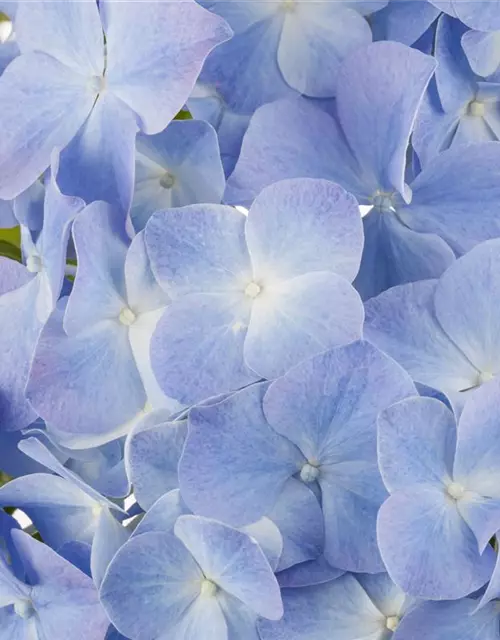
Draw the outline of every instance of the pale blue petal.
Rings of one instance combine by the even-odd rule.
[[[318,98],[327,98],[335,95],[337,74],[341,61],[357,49],[371,43],[372,37],[368,22],[358,13],[356,3],[353,8],[335,3],[305,3],[294,4],[294,11],[286,12],[277,53],[278,65],[287,83],[302,94]]]
[[[51,56],[81,75],[100,76],[104,70],[104,44],[102,27],[98,8],[94,0],[80,0],[76,2],[59,2],[55,3],[51,0],[30,0],[29,3],[19,2],[15,20],[15,36],[22,53],[33,52],[42,52]]]
[[[417,111],[423,95],[436,67],[434,58],[395,42],[378,42],[357,51],[342,64],[338,76],[337,105],[339,118],[350,146],[362,170],[365,184],[373,194],[378,190],[391,192],[395,190],[406,198],[408,194],[404,179],[404,173],[407,147]]]
[[[489,31],[485,33],[480,31],[470,30],[463,35],[461,43],[473,71],[478,75],[484,77],[492,75],[500,66],[500,31]]]
[[[53,58],[41,53],[28,53],[15,59],[0,78],[0,99],[2,106],[0,117],[0,128],[3,132],[0,144],[0,198],[13,199],[26,189],[48,168],[53,147],[64,148],[76,134],[90,113],[96,97],[85,77],[76,74]]]
[[[30,597],[37,615],[36,623],[39,636],[59,640],[70,637],[79,640],[102,637],[105,633],[109,623],[104,611],[100,605],[97,592],[91,579],[57,554],[53,550],[21,531],[16,531],[14,535],[15,544],[22,557],[32,587]]]
[[[308,179],[284,180],[265,188],[256,199],[250,209],[245,229],[245,234],[252,262],[254,279],[265,283],[266,279],[287,279],[317,271],[331,271],[351,281],[358,272],[363,244],[361,219],[357,201],[339,186],[329,181]]]
[[[443,152],[430,161],[412,184],[413,198],[409,205],[398,207],[397,212],[403,222],[416,232],[437,234],[459,255],[471,250],[476,244],[500,235],[500,223],[498,216],[497,204],[500,197],[500,186],[495,168],[500,161],[500,145],[497,141],[470,145],[466,148],[452,148]]]
[[[339,124],[333,117],[303,98],[292,100],[280,100],[262,107],[253,115],[243,141],[240,155],[234,171],[228,181],[224,199],[227,203],[248,206],[264,187],[284,179],[307,177],[329,179],[341,185],[360,200],[367,195],[356,161],[353,157]]]
[[[378,521],[378,539],[380,551],[388,572],[394,582],[410,595],[436,600],[461,598],[478,589],[487,582],[493,569],[495,555],[493,549],[489,546],[481,556],[474,535],[461,516],[454,501],[441,489],[419,487],[393,494],[380,509]]]
[[[271,620],[278,620],[284,615],[279,586],[268,562],[257,542],[244,533],[215,521],[197,516],[184,515],[179,517],[174,528],[175,535],[179,538],[196,560],[206,577],[226,592],[237,598],[257,614]]]
[[[205,58],[212,49],[229,38],[232,32],[223,20],[203,9],[192,0],[180,2],[155,2],[102,0],[100,4],[107,38],[107,64],[106,75],[109,88],[117,97],[131,108],[140,118],[142,131],[148,134],[156,134],[162,131],[183,106],[189,95],[201,70]],[[140,38],[141,46],[137,47],[137,38]]]
[[[314,560],[308,561],[294,566],[277,574],[278,581],[282,589],[287,588],[297,588],[323,584],[334,580],[343,574],[341,570],[332,568],[323,555]]]
[[[262,640],[379,640],[385,625],[385,616],[377,609],[356,579],[350,575],[346,575],[322,585],[284,590],[283,595],[285,614],[282,620],[273,624],[266,621],[259,621],[259,630]]]
[[[298,450],[287,440],[273,431],[267,422],[262,411],[262,397],[266,389],[266,383],[252,386],[237,393],[216,405],[196,408],[191,411],[189,419],[189,433],[179,467],[180,490],[187,504],[195,513],[212,517],[236,526],[251,524],[271,511],[288,479],[300,470],[304,459]],[[226,482],[229,476],[232,482]]]
[[[498,361],[500,357],[500,318],[496,311],[495,302],[500,297],[500,240],[492,240],[478,246],[453,264],[445,273],[436,285],[435,300],[436,317],[448,336],[477,368],[480,374],[495,374]]]
[[[167,492],[155,502],[144,515],[137,526],[133,531],[132,536],[138,536],[143,534],[152,532],[161,533],[172,533],[176,522],[179,516],[184,515],[191,514],[191,512],[184,503],[178,489]]]
[[[435,318],[434,309],[435,279],[396,287],[367,302],[365,306],[366,320],[364,331],[365,338],[374,344],[394,359],[409,372],[414,381],[427,385],[446,394],[452,402],[464,401],[464,396],[458,393],[476,384],[478,371],[450,339]]]
[[[243,359],[244,344],[249,318],[251,302],[241,293],[230,294],[202,293],[189,295],[175,301],[167,307],[157,326],[151,342],[151,364],[158,383],[165,394],[184,404],[192,404],[214,395],[238,389],[258,380],[260,376],[251,371]]]
[[[81,330],[90,329],[101,320],[112,320],[118,324],[118,317],[125,304],[126,291],[123,271],[126,255],[130,241],[125,232],[124,225],[111,206],[103,202],[95,202],[87,207],[78,217],[73,226],[73,235],[78,263],[77,273],[71,294],[69,298],[64,317],[64,328],[68,335],[77,335]]]
[[[146,533],[132,538],[122,546],[111,562],[101,587],[100,598],[107,613],[116,628],[127,637],[131,636],[136,640],[167,639],[176,625],[181,623],[186,611],[196,600],[200,592],[203,575],[200,568],[182,543],[171,534],[159,533]],[[137,601],[141,600],[141,608],[137,608]]]
[[[500,29],[500,4],[499,0],[474,1],[466,0],[452,0],[452,4],[454,9],[455,15],[464,23],[471,28],[483,31],[490,31]]]
[[[187,431],[187,424],[185,420],[171,422],[167,411],[157,411],[149,414],[139,422],[127,441],[126,450],[127,472],[134,487],[135,498],[142,507],[147,510],[164,494],[178,487],[178,465],[186,437]]]
[[[363,219],[365,243],[360,269],[354,284],[361,296],[365,300],[377,295],[387,289],[400,284],[439,277],[454,260],[455,256],[452,250],[441,237],[432,233],[417,233],[402,222],[397,213],[386,211],[380,212],[374,208]],[[411,212],[411,206],[407,209],[403,207],[403,212]]]
[[[150,219],[145,232],[146,245],[151,261],[153,272],[164,289],[173,297],[188,293],[211,292],[244,291],[247,282],[251,280],[251,267],[245,240],[244,232],[246,217],[241,213],[230,207],[211,205],[193,205],[186,207],[159,212]]]
[[[110,92],[103,92],[98,98],[88,118],[76,136],[61,153],[61,163],[58,179],[63,192],[81,197],[88,203],[98,200],[103,200],[117,208],[121,213],[122,221],[128,212],[132,201],[134,184],[135,156],[135,139],[138,129],[136,117],[133,112]]]
[[[254,523],[241,528],[240,529],[243,533],[256,540],[263,552],[273,572],[277,570],[277,567],[283,552],[284,540],[280,532],[280,530],[277,525],[266,516]]]
[[[439,10],[431,4],[420,0],[391,0],[387,6],[370,17],[371,24],[375,40],[388,40],[397,41],[407,45],[413,45],[433,23],[439,14]]]
[[[323,516],[320,504],[314,493],[305,484],[294,478],[290,478],[286,483],[274,506],[267,515],[278,527],[283,537],[283,551],[279,560],[277,571],[282,571],[296,564],[317,558],[322,554],[324,546],[324,531]]]
[[[474,639],[487,640],[498,640],[499,634],[499,622],[497,604],[492,603],[476,613],[477,601],[468,597],[460,600],[449,602],[425,602],[404,616],[397,631],[396,640],[407,640],[421,638],[428,640],[470,640]]]
[[[100,587],[106,571],[112,559],[117,552],[129,538],[130,532],[121,524],[115,519],[108,509],[103,509],[100,515],[96,528],[92,543],[91,560],[91,567],[92,577],[98,589]]]
[[[263,291],[254,301],[244,349],[245,359],[250,368],[263,377],[271,379],[283,374],[293,366],[305,359],[330,348],[344,345],[360,338],[364,316],[363,305],[357,293],[347,280],[333,273],[324,271],[308,273],[282,282],[263,284]]]
[[[450,483],[452,478],[456,441],[456,424],[452,413],[443,403],[436,399],[415,397],[403,400],[382,411],[378,418],[378,463],[385,485],[390,492],[415,488],[421,485],[434,486],[439,489]]]
[[[103,321],[72,337],[67,336],[62,327],[61,311],[56,311],[49,320],[40,337],[31,370],[26,392],[30,402],[41,416],[50,423],[62,444],[80,447],[97,446],[121,436],[129,430],[126,423],[134,418],[144,408],[146,401],[144,387],[132,354],[127,329],[114,320]]]

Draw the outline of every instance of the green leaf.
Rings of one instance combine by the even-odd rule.
[[[182,110],[176,115],[175,120],[186,120],[193,119],[191,113],[187,110]]]

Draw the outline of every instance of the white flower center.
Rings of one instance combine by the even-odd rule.
[[[374,207],[380,211],[391,212],[395,212],[394,199],[394,192],[385,192],[378,189],[373,195],[371,199]]]
[[[246,286],[245,291],[245,295],[253,299],[257,297],[261,292],[261,286],[255,282],[251,282]]]
[[[386,628],[391,631],[395,631],[396,630],[398,626],[400,621],[398,616],[390,616],[386,618]]]
[[[460,484],[455,482],[451,482],[447,488],[447,492],[449,496],[455,500],[460,500],[464,496],[465,492],[465,488]]]
[[[311,483],[315,482],[318,478],[320,474],[320,470],[318,466],[307,461],[302,467],[300,472],[300,476],[301,480],[305,483]]]
[[[176,179],[174,175],[167,171],[166,171],[162,177],[160,179],[160,185],[165,189],[171,189],[174,185],[176,181]]]
[[[92,92],[96,94],[100,94],[106,89],[107,85],[107,80],[105,76],[99,76],[95,75],[90,78],[89,83],[89,87]]]
[[[127,326],[131,326],[135,322],[137,318],[135,313],[128,307],[124,307],[120,312],[119,316],[119,320],[123,325]]]
[[[14,603],[14,610],[16,614],[20,617],[24,619],[28,619],[32,617],[35,612],[33,604],[30,600],[20,600]]]
[[[40,256],[36,254],[31,254],[33,255],[28,256],[26,262],[26,267],[29,272],[33,273],[37,273],[41,272],[43,268],[43,264],[42,260]]]
[[[287,12],[291,12],[289,13],[295,12],[296,8],[296,5],[295,0],[282,0],[280,7],[282,11]]]
[[[204,597],[214,597],[217,592],[218,588],[215,583],[208,579],[204,579],[201,584],[200,591],[200,595]]]
[[[485,113],[485,105],[482,101],[474,100],[470,102],[468,106],[468,110],[470,115],[476,117],[483,117]]]

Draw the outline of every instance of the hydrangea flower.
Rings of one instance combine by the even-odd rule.
[[[135,420],[139,419],[149,407],[169,406],[173,412],[178,406],[163,395],[151,371],[149,359],[149,341],[168,299],[153,277],[145,250],[143,232],[137,234],[131,242],[116,211],[103,202],[90,204],[78,217],[73,226],[73,234],[78,261],[78,270],[72,291],[68,299],[53,312],[43,330],[33,359],[27,390],[29,401],[40,416],[46,420],[59,443],[72,448],[95,447],[127,434]]]
[[[220,203],[225,186],[225,181],[216,133],[209,123],[203,121],[188,120],[172,122],[165,131],[154,136],[141,135],[137,137],[135,190],[130,214],[136,231],[142,230],[153,213],[162,209],[198,203]]]
[[[408,186],[404,179],[408,142],[421,100],[435,66],[431,58],[397,43],[379,42],[352,55],[342,64],[337,102],[337,119],[302,101],[279,101],[261,108],[252,118],[235,171],[229,179],[225,199],[234,204],[249,203],[263,186],[275,180],[303,176],[329,178],[355,194],[360,204],[372,206],[371,211],[364,218],[365,246],[360,270],[355,285],[365,300],[396,284],[439,276],[457,255],[462,255],[476,244],[499,234],[497,165],[500,160],[500,145],[473,145],[464,150],[451,150],[434,158]]]
[[[462,37],[462,46],[472,70],[478,75],[484,77],[491,77],[495,79],[499,78],[500,66],[500,30],[497,30],[485,32],[469,30]]]
[[[25,574],[21,577],[15,576],[10,570],[4,559],[0,555],[0,640],[42,640],[46,638],[53,640],[65,640],[70,637],[76,640],[88,640],[88,638],[103,638],[109,623],[104,611],[99,601],[97,591],[91,579],[45,545],[35,540],[25,532],[13,530],[12,537],[15,547],[22,561]]]
[[[237,389],[263,378],[273,378],[310,355],[359,338],[363,314],[361,301],[350,284],[357,272],[362,245],[361,220],[355,199],[338,186],[326,181],[305,179],[278,183],[264,190],[252,205],[247,217],[233,208],[222,206],[194,206],[159,212],[152,217],[145,230],[146,245],[154,274],[172,300],[159,322],[151,342],[151,358],[153,370],[163,392],[185,404],[197,402],[209,396]]]
[[[19,3],[15,21],[17,42],[22,53],[9,66],[0,78],[0,128],[3,132],[0,148],[0,198],[12,199],[32,184],[47,167],[54,147],[62,148],[60,178],[63,191],[83,197],[87,202],[103,199],[127,212],[133,191],[135,137],[139,130],[147,134],[156,134],[162,131],[182,107],[194,84],[205,58],[213,47],[227,39],[231,33],[224,21],[198,6],[194,1],[172,2],[149,2],[112,0],[53,3],[47,0]]]
[[[466,26],[444,14],[438,21],[435,39],[435,57],[438,63],[436,74],[436,85],[431,85],[418,117],[413,138],[413,145],[420,161],[423,166],[437,154],[446,149],[456,145],[465,146],[471,143],[498,140],[500,136],[500,86],[496,77],[484,78],[475,74],[469,64],[462,46],[463,39],[467,35]]]
[[[268,561],[257,543],[244,533],[215,521],[195,516],[185,515],[177,519],[173,533],[161,533],[149,532],[134,536],[118,552],[110,564],[100,591],[102,603],[116,628],[132,640],[166,639],[173,637],[185,640],[203,637],[215,640],[236,640],[255,637],[255,623],[257,615],[276,620],[282,616],[283,612],[279,587]],[[141,598],[141,607],[136,609],[137,600]]]
[[[270,512],[283,490],[298,491],[297,479],[313,490],[321,501],[325,530],[325,557],[332,566],[344,570],[376,572],[383,570],[375,539],[375,522],[377,511],[385,496],[376,461],[376,420],[378,412],[395,401],[417,393],[403,370],[368,343],[359,342],[320,355],[304,362],[271,384],[254,385],[215,405],[193,409],[190,414],[188,435],[179,467],[180,487],[183,498],[194,512],[219,519],[235,526],[251,523]],[[364,524],[360,528],[358,520],[361,516]],[[338,519],[339,512],[346,516]]]
[[[498,402],[499,386],[496,380],[469,397],[457,425],[451,411],[436,399],[418,398],[404,400],[383,411],[379,418],[378,452],[380,469],[385,483],[391,495],[382,506],[378,515],[377,532],[380,551],[390,576],[405,592],[421,598],[440,600],[459,599],[481,588],[491,577],[495,563],[495,554],[488,541],[500,529],[500,492],[498,488],[500,468],[496,443],[500,441],[499,427],[495,412]]]
[[[286,589],[282,591],[285,613],[282,621],[274,622],[263,620],[259,622],[259,632],[262,640],[342,640],[360,638],[374,640],[409,640],[399,628],[401,620],[412,603],[412,599],[407,597],[390,579],[385,572],[373,575],[361,574],[355,575],[347,574],[335,580],[316,586],[292,589]]]
[[[497,277],[500,272],[500,240],[492,240],[479,245],[452,265],[439,280],[430,280],[395,287],[366,303],[365,337],[401,364],[412,376],[414,380],[444,393],[458,411],[474,390],[490,380],[498,373],[498,350],[500,343],[497,326],[493,319],[497,317],[496,308],[498,297]]]

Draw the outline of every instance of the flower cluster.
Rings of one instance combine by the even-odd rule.
[[[500,0],[0,0],[0,477],[0,640],[497,640],[500,636],[500,147]]]

